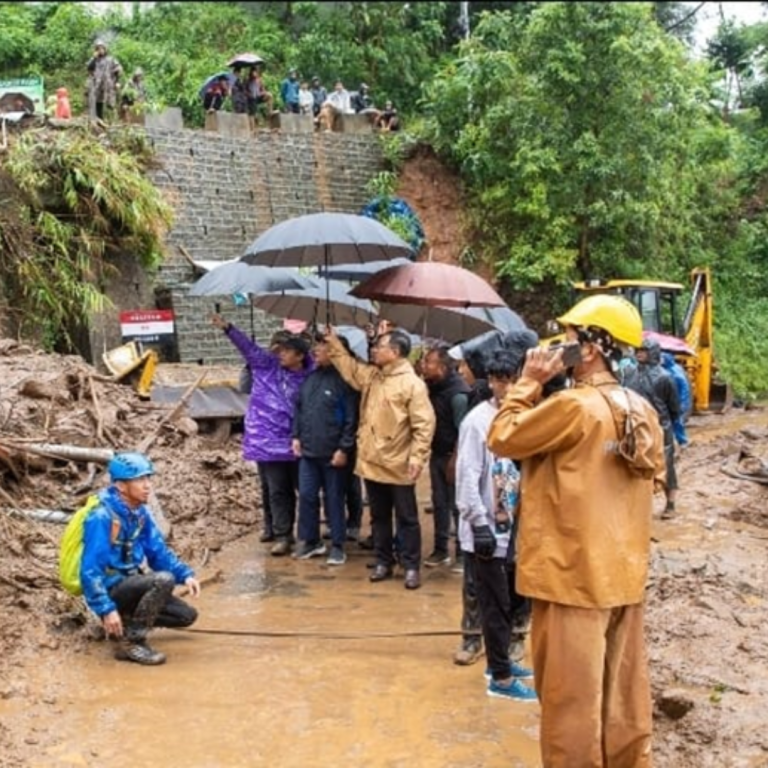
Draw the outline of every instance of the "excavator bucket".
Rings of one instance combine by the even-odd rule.
[[[709,411],[716,413],[724,413],[732,407],[733,403],[733,393],[731,385],[726,383],[713,381],[710,385],[709,402]]]
[[[156,352],[150,349],[142,352],[136,342],[129,342],[106,352],[103,356],[104,364],[116,380],[134,387],[141,399],[150,399],[152,383],[159,360]]]

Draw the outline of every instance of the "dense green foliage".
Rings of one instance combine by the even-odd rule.
[[[425,106],[430,115],[428,134],[432,143],[461,171],[471,190],[470,211],[482,255],[517,287],[534,287],[547,281],[557,285],[588,277],[640,277],[684,281],[693,265],[711,265],[716,279],[716,320],[719,358],[725,375],[744,393],[768,390],[762,374],[744,358],[751,354],[768,352],[768,344],[744,331],[763,324],[768,268],[764,253],[766,219],[763,212],[765,138],[748,112],[734,118],[720,78],[729,71],[743,73],[744,48],[734,46],[734,58],[723,58],[723,46],[710,63],[695,60],[681,42],[661,27],[650,3],[545,3],[524,17],[498,13],[484,16],[455,59],[447,62],[426,89]]]
[[[12,145],[4,167],[7,178],[15,187],[18,206],[6,206],[0,216],[0,266],[7,294],[16,310],[20,327],[52,348],[67,350],[72,349],[72,334],[87,326],[93,313],[104,308],[104,282],[110,267],[109,256],[122,253],[135,254],[144,268],[151,269],[160,264],[163,237],[172,220],[172,210],[144,173],[151,156],[141,135],[129,130],[114,132],[107,143],[83,129],[57,132],[27,132]]]
[[[251,50],[266,59],[265,84],[276,95],[288,67],[297,67],[304,79],[318,74],[328,88],[339,77],[350,90],[367,81],[377,104],[391,98],[404,116],[409,138],[427,141],[460,172],[468,195],[469,239],[466,252],[492,263],[513,287],[537,292],[543,284],[556,289],[543,297],[557,311],[571,280],[590,276],[643,277],[685,281],[692,266],[711,265],[715,279],[717,354],[724,373],[742,395],[768,391],[760,363],[768,353],[768,214],[768,86],[765,79],[768,24],[745,27],[724,21],[702,59],[691,52],[697,3],[469,2],[469,37],[457,2],[342,2],[140,3],[99,16],[82,3],[0,3],[0,71],[3,77],[42,74],[49,93],[62,84],[69,87],[75,112],[83,109],[85,65],[97,36],[106,40],[128,76],[137,65],[145,70],[152,108],[179,105],[189,125],[203,124],[198,90],[206,77],[223,70],[232,54]],[[371,193],[392,194],[396,178],[387,172],[375,178]],[[394,171],[404,142],[394,135],[383,146]],[[41,242],[53,235],[40,218]]]
[[[699,202],[696,182],[702,141],[712,151],[703,72],[686,61],[684,48],[656,25],[647,4],[553,3],[538,8],[523,25],[500,13],[484,18],[458,60],[447,65],[431,84],[428,95],[435,144],[452,156],[477,189],[478,229],[502,272],[521,283],[614,273],[643,274],[651,261],[660,275],[702,261],[701,231],[691,224]]]
[[[132,13],[116,9],[100,17],[81,3],[0,3],[0,69],[5,75],[38,74],[44,76],[51,92],[60,85],[68,86],[76,112],[83,109],[85,69],[95,38],[104,39],[128,76],[137,67],[143,67],[154,107],[173,105],[182,107],[186,120],[202,126],[203,114],[198,91],[208,76],[227,70],[226,63],[233,55],[250,50],[265,59],[264,83],[277,99],[280,84],[290,67],[297,67],[303,79],[318,75],[330,91],[336,79],[341,79],[349,90],[356,90],[360,82],[367,82],[377,104],[391,98],[406,113],[414,109],[423,82],[429,79],[450,45],[446,32],[450,25],[449,3],[336,2],[254,3],[157,2],[150,6],[134,3]]]

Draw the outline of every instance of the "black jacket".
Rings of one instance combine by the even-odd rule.
[[[659,416],[660,425],[665,432],[671,430],[673,422],[681,416],[679,399],[676,385],[672,377],[660,364],[661,352],[658,343],[645,341],[642,346],[648,353],[648,363],[638,363],[635,370],[627,377],[626,386],[641,394],[653,405]]]
[[[464,414],[468,409],[468,404],[470,388],[464,380],[457,372],[453,371],[442,380],[437,382],[428,382],[429,397],[435,413],[436,421],[436,427],[432,443],[432,451],[434,456],[447,456],[452,454],[455,450],[458,437],[458,426],[455,422],[454,413],[454,399],[458,394],[464,397]]]
[[[333,365],[316,368],[301,385],[293,419],[293,438],[301,441],[302,455],[311,458],[330,458],[336,450],[342,450],[349,455],[355,449],[355,439],[358,423],[359,397],[355,391],[345,383]]]

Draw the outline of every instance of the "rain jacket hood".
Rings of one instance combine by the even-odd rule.
[[[690,383],[683,367],[677,362],[672,354],[667,352],[663,352],[661,358],[662,367],[671,375],[677,388],[679,403],[681,414],[687,414],[691,412],[693,406],[691,388]]]
[[[297,461],[291,447],[293,418],[300,387],[315,367],[313,358],[309,355],[304,355],[303,366],[300,370],[292,371],[281,366],[277,355],[263,348],[234,326],[230,326],[226,333],[252,371],[252,386],[248,409],[245,416],[245,433],[243,443],[243,459],[262,462]]]
[[[671,430],[673,422],[680,416],[680,405],[676,386],[670,374],[660,365],[661,355],[661,347],[655,340],[645,340],[641,348],[647,351],[649,359],[645,362],[639,361],[635,368],[627,374],[626,385],[645,397],[653,406],[656,410],[663,430]]]
[[[637,362],[641,365],[659,365],[661,362],[661,347],[657,340],[644,340],[641,346],[641,349],[646,351],[648,358],[647,363]]]

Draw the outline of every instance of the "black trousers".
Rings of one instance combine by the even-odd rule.
[[[175,579],[171,573],[163,571],[128,576],[110,589],[109,593],[124,623],[124,633],[128,640],[142,640],[152,627],[182,628],[187,627],[194,623],[198,615],[196,609],[172,594],[175,584]]]
[[[205,110],[212,109],[216,111],[219,111],[223,105],[224,97],[220,94],[214,94],[206,93],[203,99],[203,107]]]
[[[359,529],[362,524],[363,503],[362,484],[360,477],[354,473],[354,462],[348,468],[345,497],[346,505],[347,520],[346,524],[348,529],[352,528]]]
[[[377,564],[393,567],[395,561],[393,551],[393,509],[396,517],[399,544],[399,554],[406,570],[419,569],[421,560],[421,530],[415,493],[415,485],[395,485],[366,480],[366,484],[371,512],[373,541]]]
[[[429,463],[434,526],[434,551],[443,554],[448,554],[451,525],[452,520],[456,520],[458,516],[455,504],[455,485],[449,481],[446,470],[452,455],[432,455]]]
[[[481,631],[482,625],[477,589],[476,560],[472,553],[464,553],[464,560],[462,594],[462,614],[461,627],[463,634],[462,646],[467,649],[474,647],[481,647],[482,643]]]
[[[267,485],[267,477],[261,462],[257,462],[257,467],[261,488],[261,493],[263,516],[263,531],[271,534],[273,531],[273,522],[270,502],[269,491]]]
[[[504,558],[495,558],[488,560],[479,559],[472,553],[465,553],[465,559],[468,557],[474,560],[483,635],[488,663],[494,681],[509,678],[510,656],[510,644],[514,633],[524,632],[530,619],[531,607],[530,600],[519,595],[515,587],[515,564]]]
[[[269,503],[272,519],[272,529],[276,539],[294,541],[294,527],[296,519],[296,513],[298,482],[298,461],[278,461],[272,462],[259,462],[260,469],[264,471],[269,497]]]

